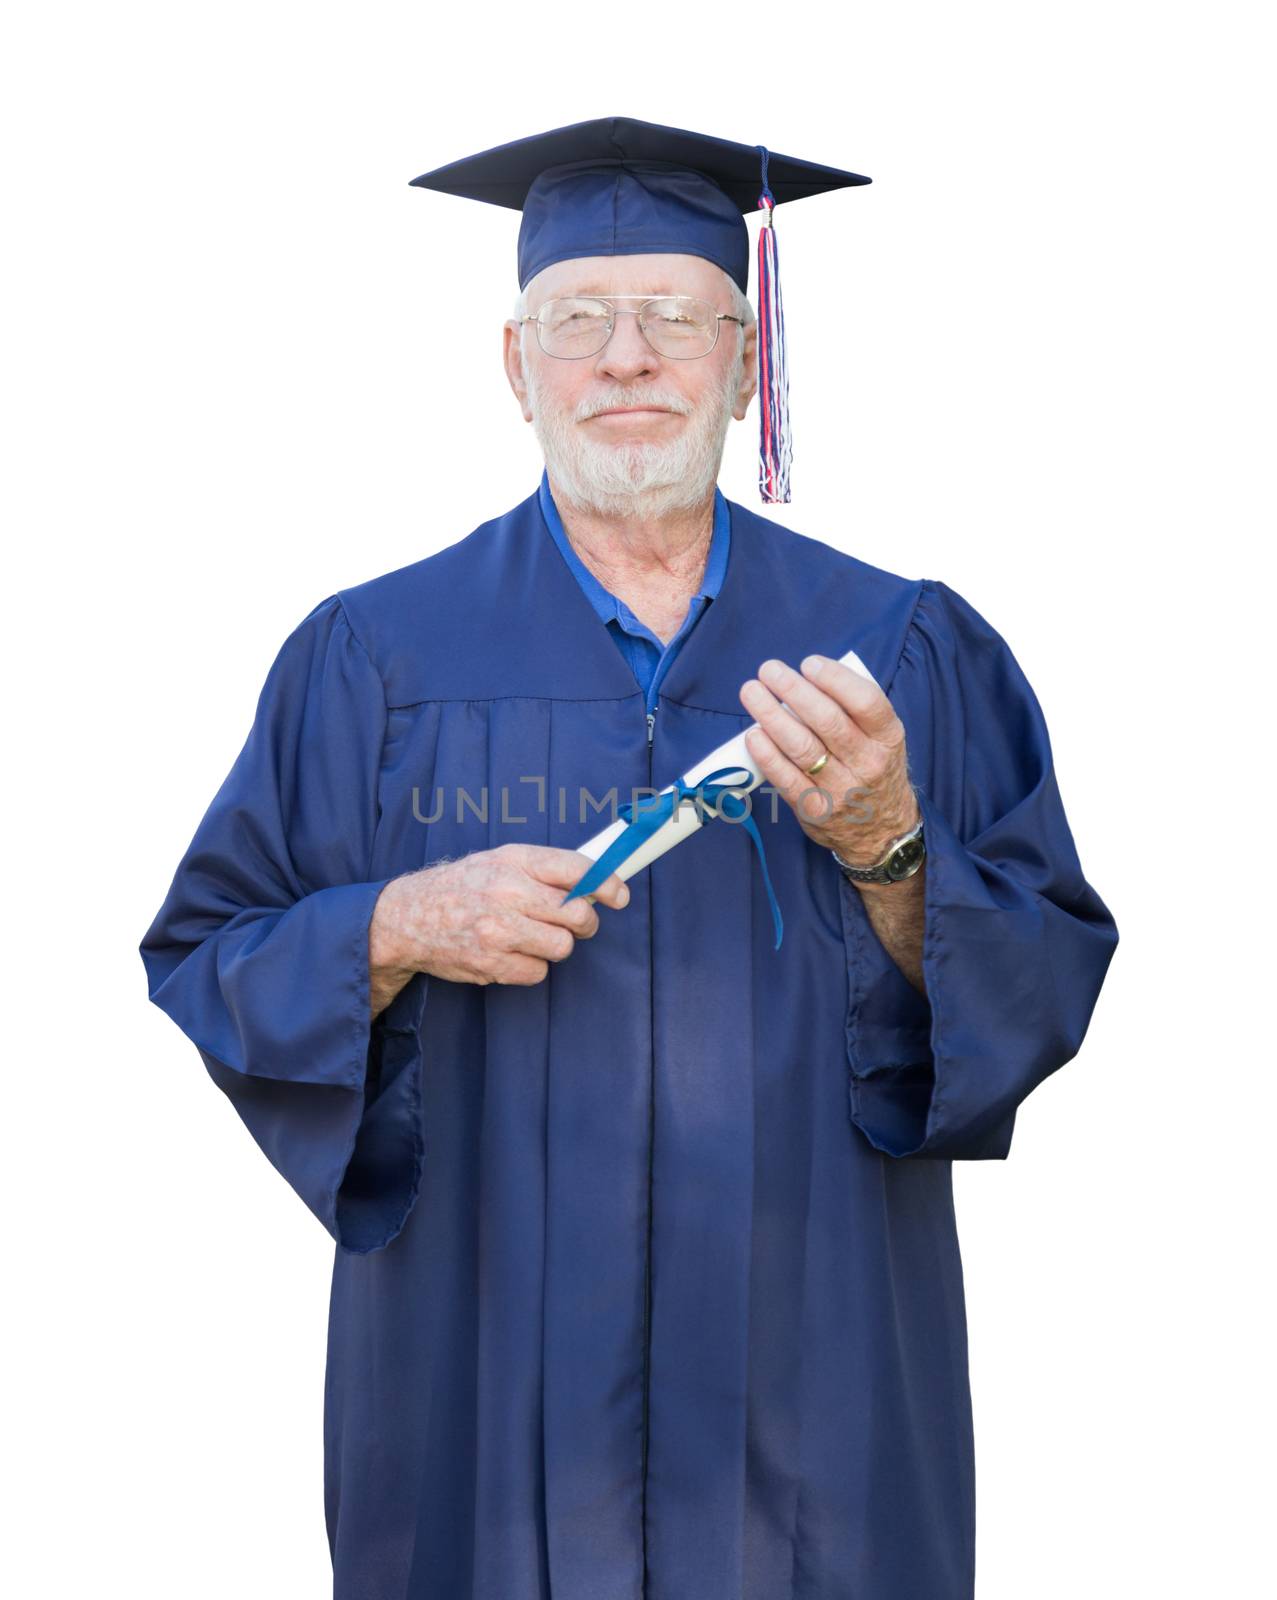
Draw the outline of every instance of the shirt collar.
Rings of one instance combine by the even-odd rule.
[[[599,580],[584,563],[571,545],[549,487],[548,472],[543,470],[538,492],[541,509],[549,532],[597,613],[605,623],[617,619],[621,602]],[[702,582],[693,598],[710,601],[718,594],[726,572],[730,549],[730,512],[726,499],[716,485],[714,493],[713,531]]]

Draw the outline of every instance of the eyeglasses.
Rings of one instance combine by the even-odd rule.
[[[574,296],[553,299],[544,303],[536,314],[521,318],[519,323],[534,322],[540,347],[546,354],[561,359],[582,359],[599,353],[611,338],[617,314],[636,315],[646,342],[661,355],[674,359],[692,359],[709,354],[717,343],[721,321],[728,320],[746,326],[741,318],[717,312],[711,304],[695,297],[675,296],[645,299],[635,311],[618,311],[611,299]],[[621,300],[642,298],[624,295],[613,298]]]

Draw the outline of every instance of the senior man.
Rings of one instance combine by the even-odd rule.
[[[1118,937],[1112,917],[1082,873],[1057,788],[1043,713],[1006,643],[954,589],[886,572],[727,501],[716,485],[725,436],[778,356],[746,300],[751,147],[611,117],[501,147],[414,180],[418,185],[520,208],[519,310],[504,326],[504,372],[546,459],[539,487],[517,506],[424,560],[328,596],[288,636],[267,679],[247,743],[200,825],[142,948],[153,1000],[179,1023],[268,1156],[335,1238],[325,1413],[325,1509],[339,1600],[971,1600],[974,1565],[973,1447],[952,1160],[1006,1157],[1018,1103],[1079,1049]],[[598,807],[661,789],[741,731],[766,784],[752,795],[756,837],[721,815],[645,870],[569,899],[591,861],[577,848],[610,819]],[[768,205],[867,179],[772,155]],[[784,941],[772,943],[771,894],[784,908]],[[854,648],[872,678],[834,659]]]

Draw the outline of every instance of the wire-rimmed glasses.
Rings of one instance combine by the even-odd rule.
[[[658,354],[675,360],[693,359],[709,354],[717,343],[721,322],[728,319],[744,327],[743,319],[717,311],[709,302],[690,296],[643,297],[622,295],[613,297],[575,296],[558,297],[545,302],[534,315],[522,317],[519,323],[534,322],[541,350],[557,359],[582,359],[599,353],[611,338],[618,314],[637,315],[644,338]],[[618,310],[612,300],[642,300],[642,304],[632,311]]]

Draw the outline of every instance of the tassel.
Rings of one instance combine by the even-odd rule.
[[[758,238],[757,276],[759,301],[757,314],[760,412],[760,490],[763,503],[790,503],[789,475],[792,456],[788,402],[788,376],[774,216],[775,200],[767,184],[768,151],[760,145],[762,160],[762,191],[758,204],[765,214]]]

